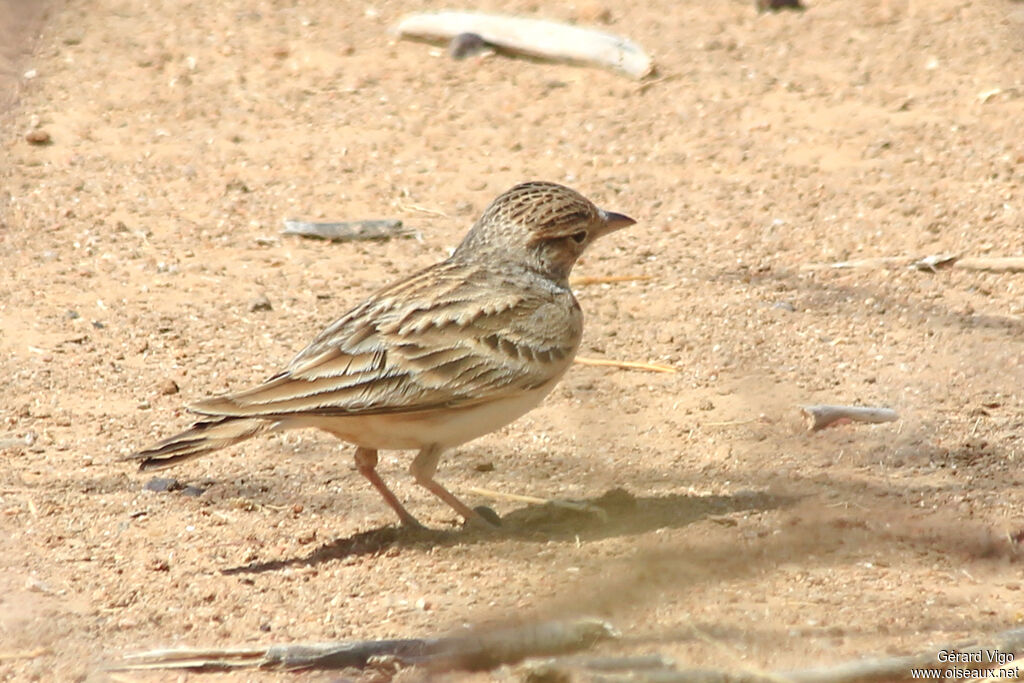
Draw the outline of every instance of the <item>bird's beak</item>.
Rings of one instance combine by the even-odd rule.
[[[607,227],[605,233],[609,233],[629,226],[635,224],[635,220],[623,214],[601,210],[602,216]]]

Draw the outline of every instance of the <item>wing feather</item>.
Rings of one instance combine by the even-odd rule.
[[[578,306],[570,292],[536,283],[514,281],[503,287],[498,274],[449,260],[383,290],[330,325],[280,373],[253,389],[202,401],[191,408],[201,414],[275,418],[290,414],[361,415],[418,411],[471,405],[524,393],[555,379],[567,368],[578,346],[582,325]]]

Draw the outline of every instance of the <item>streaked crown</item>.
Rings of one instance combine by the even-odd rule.
[[[453,259],[468,260],[485,259],[492,263],[499,259],[504,262],[514,261],[543,272],[554,280],[566,279],[572,266],[588,245],[600,236],[635,223],[629,216],[601,210],[579,192],[555,183],[535,181],[519,184],[496,198],[484,211],[453,255]]]

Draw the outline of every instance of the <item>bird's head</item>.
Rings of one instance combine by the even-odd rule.
[[[456,250],[452,258],[472,260],[482,258],[490,263],[515,261],[520,262],[558,282],[566,280],[575,262],[588,246],[601,236],[636,223],[625,215],[602,210],[576,191],[551,182],[527,182],[513,187],[492,201]]]

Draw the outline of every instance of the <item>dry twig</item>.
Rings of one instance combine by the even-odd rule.
[[[573,361],[577,363],[583,365],[643,370],[662,373],[676,373],[679,371],[673,366],[652,363],[631,361],[620,361],[604,359],[597,359],[577,356]]]
[[[339,222],[312,222],[296,220],[285,220],[282,234],[308,237],[336,242],[385,240],[395,237],[405,237],[413,235],[413,231],[403,226],[402,221],[391,219],[363,220]]]
[[[48,647],[40,647],[30,650],[22,651],[0,652],[0,662],[17,660],[32,659],[52,653],[52,650]]]
[[[927,272],[936,272],[940,270],[956,268],[962,270],[1001,273],[1017,273],[1024,272],[1024,256],[1006,257],[964,257],[948,254],[937,254],[919,258],[903,256],[899,257],[876,257],[822,264],[805,264],[803,270],[840,269],[910,268]]]
[[[432,41],[447,40],[466,34],[478,36],[485,43],[504,51],[538,58],[588,64],[615,69],[639,79],[653,72],[653,61],[639,46],[625,38],[607,33],[551,21],[511,16],[459,11],[442,11],[410,15],[401,20],[395,29],[399,36]]]
[[[623,275],[619,276],[583,276],[574,278],[570,278],[570,284],[574,286],[583,286],[595,284],[641,281],[651,280],[653,276],[639,275]]]
[[[579,619],[574,621],[548,622],[490,631],[479,631],[463,636],[444,638],[356,641],[219,648],[191,648],[161,649],[125,655],[125,662],[111,666],[110,670],[148,670],[161,669],[226,670],[242,668],[317,669],[363,668],[384,658],[408,665],[420,665],[439,670],[484,670],[520,661],[528,657],[547,656],[588,648],[598,641],[618,636],[617,631],[606,622],[594,619]]]
[[[956,260],[954,267],[965,270],[1001,273],[1017,273],[1024,272],[1024,257],[966,257]]]
[[[892,409],[877,407],[830,405],[807,405],[799,407],[807,419],[809,432],[823,429],[842,420],[857,422],[876,423],[894,421],[898,419],[898,414]]]

